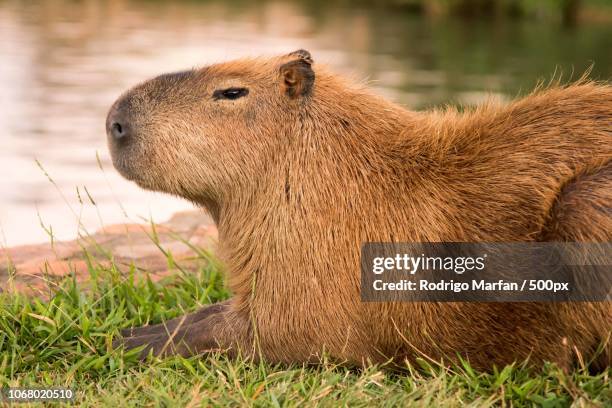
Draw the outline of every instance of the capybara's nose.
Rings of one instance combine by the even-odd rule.
[[[107,132],[109,136],[113,141],[118,142],[123,142],[127,141],[130,137],[130,126],[129,122],[120,110],[112,109],[108,116],[107,121]]]
[[[119,122],[113,122],[111,125],[111,133],[113,137],[116,140],[120,140],[127,136],[127,129],[125,125],[123,125]]]

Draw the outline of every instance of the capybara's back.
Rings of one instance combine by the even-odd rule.
[[[233,298],[162,325],[132,329],[123,341],[129,347],[147,344],[146,352],[190,354],[220,349],[273,362],[316,362],[323,350],[336,360],[359,364],[421,357],[437,361],[467,358],[476,368],[487,368],[529,358],[535,364],[551,360],[565,368],[597,358],[592,366],[610,366],[611,302],[523,303],[456,303],[415,302],[363,303],[360,297],[360,249],[363,242],[611,242],[612,236],[612,87],[583,80],[567,86],[550,86],[507,105],[491,103],[463,112],[453,110],[410,112],[315,65],[309,53],[302,50],[276,58],[240,60],[155,78],[128,91],[112,106],[107,122],[110,149],[118,171],[143,187],[179,195],[205,206],[219,226],[219,253],[224,261]]]

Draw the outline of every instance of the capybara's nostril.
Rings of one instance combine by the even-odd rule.
[[[113,122],[111,125],[111,133],[114,139],[118,141],[123,139],[127,137],[128,133],[127,131],[127,127],[118,122]]]

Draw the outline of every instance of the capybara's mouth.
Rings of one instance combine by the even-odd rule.
[[[146,166],[146,157],[139,150],[137,144],[132,141],[120,142],[118,143],[109,137],[108,146],[114,168],[118,171],[121,176],[128,180],[139,184],[140,175],[143,173],[142,168]]]
[[[167,173],[159,174],[155,172],[156,166],[152,164],[153,159],[150,153],[142,150],[136,142],[131,145],[118,149],[114,145],[109,146],[113,165],[120,175],[127,180],[133,182],[143,189],[155,191],[166,191],[164,185],[159,182],[169,175]]]
[[[113,165],[118,172],[126,179],[132,181],[137,182],[136,172],[134,168],[133,162],[125,157],[122,153],[112,152],[113,149],[111,147],[111,154]]]

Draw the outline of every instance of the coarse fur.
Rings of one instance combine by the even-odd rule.
[[[360,249],[363,242],[495,242],[566,241],[611,242],[612,233],[612,86],[583,80],[567,85],[549,86],[508,104],[490,103],[462,112],[452,108],[422,112],[409,111],[372,93],[363,85],[352,83],[314,63],[308,52],[301,50],[281,57],[239,60],[152,79],[125,93],[110,110],[107,128],[117,119],[130,126],[130,140],[121,143],[108,136],[115,168],[144,188],[180,195],[208,209],[219,229],[219,254],[225,265],[232,299],[164,324],[129,330],[122,342],[128,347],[147,345],[145,352],[191,354],[220,349],[271,362],[316,362],[324,351],[335,360],[358,364],[424,359],[455,361],[460,354],[476,368],[487,369],[527,358],[536,365],[549,360],[565,368],[597,358],[593,365],[601,368],[610,366],[611,303],[440,303],[426,302],[362,303],[360,297]],[[227,88],[247,88],[249,94],[234,100],[211,98]]]

